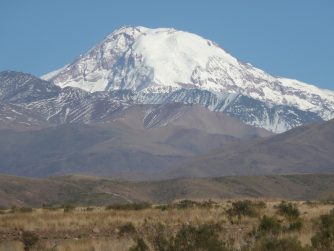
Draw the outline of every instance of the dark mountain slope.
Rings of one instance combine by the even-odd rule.
[[[306,126],[294,129],[285,133],[268,138],[255,140],[244,143],[238,143],[229,145],[222,149],[216,150],[210,154],[199,156],[181,166],[175,168],[169,172],[169,176],[210,176],[233,175],[247,175],[281,173],[321,173],[334,172],[334,119],[325,123]]]
[[[247,125],[222,113],[217,113],[196,105],[186,105],[179,103],[168,103],[160,105],[144,104],[138,104],[128,101],[117,100],[110,92],[98,92],[90,93],[77,88],[67,87],[62,89],[49,82],[39,79],[28,74],[7,71],[0,74],[0,172],[17,175],[36,176],[44,176],[74,173],[80,173],[106,175],[125,179],[162,178],[161,173],[170,167],[198,154],[202,154],[231,142],[272,135],[265,130]]]

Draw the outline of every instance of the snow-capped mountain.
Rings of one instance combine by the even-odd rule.
[[[150,29],[143,27],[122,27],[109,35],[99,44],[70,64],[43,77],[48,80],[63,88],[68,86],[81,88],[89,92],[106,91],[113,92],[117,97],[128,98],[139,103],[152,103],[179,102],[200,104],[212,110],[225,112],[249,124],[265,128],[275,132],[282,132],[300,125],[320,120],[328,120],[334,117],[334,91],[325,90],[294,80],[272,76],[248,64],[239,61],[213,42],[191,33],[164,28]]]
[[[20,73],[12,71],[5,71],[0,73],[0,102],[13,103],[25,103],[37,101],[43,99],[51,98],[57,95],[62,89],[47,81],[44,81],[33,76],[29,74]]]
[[[61,88],[47,81],[40,79],[29,74],[11,71],[0,72],[0,123],[4,122],[16,124],[20,124],[28,126],[43,126],[58,125],[66,123],[87,123],[101,121],[106,118],[110,118],[113,113],[128,106],[128,104],[119,100],[115,100],[106,92],[102,92],[90,93],[80,89],[71,87]]]

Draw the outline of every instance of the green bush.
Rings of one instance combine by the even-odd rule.
[[[76,207],[70,204],[64,204],[63,207],[65,213],[67,213],[73,211],[75,208]]]
[[[28,251],[29,250],[37,243],[39,239],[37,235],[35,233],[28,231],[23,231],[21,238],[22,241],[24,245],[24,250]]]
[[[33,209],[31,208],[25,207],[21,207],[13,206],[10,211],[10,213],[29,213],[33,212]]]
[[[288,229],[286,230],[293,231],[301,231],[301,230],[303,227],[303,223],[301,219],[298,219],[290,223]]]
[[[137,231],[134,225],[130,222],[129,222],[119,227],[119,234],[123,236],[128,235],[133,235],[137,233]]]
[[[110,209],[117,210],[141,210],[149,208],[151,208],[151,204],[144,202],[142,203],[137,203],[119,204],[114,204],[106,206],[105,210],[112,210]]]
[[[215,224],[204,224],[197,226],[188,225],[184,225],[173,235],[169,235],[166,230],[164,226],[160,225],[157,228],[152,239],[153,250],[160,251],[222,251],[226,251],[227,249],[224,243],[219,239],[219,235],[222,229],[219,225]]]
[[[138,238],[137,240],[136,238],[136,244],[128,250],[131,251],[145,251],[149,250],[149,249],[147,245],[143,239],[142,238]]]
[[[160,251],[167,251],[171,250],[171,241],[169,237],[168,239],[165,235],[157,234],[154,238],[153,247],[155,247],[154,251],[155,250]]]
[[[155,227],[155,228],[151,237],[152,247],[153,245],[153,250],[162,251],[168,251],[170,247],[170,233],[167,233],[167,230],[165,226],[161,224],[157,224]]]
[[[159,210],[164,211],[172,208],[172,206],[168,204],[163,204],[155,206],[156,209],[161,209]]]
[[[170,209],[178,209],[182,210],[183,209],[196,208],[209,209],[214,207],[217,206],[217,203],[211,200],[204,201],[200,202],[189,200],[182,200],[172,204],[164,204],[154,207],[163,211]]]
[[[333,251],[334,249],[334,211],[333,211],[329,214],[328,214],[320,216],[320,223],[317,231],[315,235],[311,238],[312,245],[316,250],[323,251]]]
[[[255,201],[257,202],[253,202],[253,205],[258,208],[261,209],[265,209],[266,207],[266,203],[263,201]]]
[[[227,250],[224,243],[219,239],[220,226],[204,224],[197,227],[193,226],[185,225],[177,232],[176,236],[171,239],[169,249],[170,251],[174,250],[185,251],[207,250],[214,251],[223,251]]]
[[[64,207],[66,205],[58,206],[57,206],[49,204],[43,204],[42,207],[45,211],[46,210],[55,211],[60,209]]]
[[[194,201],[188,200],[182,200],[178,202],[173,204],[172,207],[178,209],[185,209],[197,207],[199,206],[199,203]]]
[[[172,208],[180,209],[197,208],[206,208],[208,209],[213,207],[217,205],[217,203],[213,201],[210,200],[206,201],[200,202],[189,200],[182,200],[178,202],[171,205]]]
[[[209,200],[205,201],[203,201],[199,203],[199,208],[208,208],[206,209],[217,207],[218,205],[215,201]]]
[[[258,215],[258,211],[263,205],[262,203],[254,202],[253,202],[249,200],[246,200],[242,201],[237,201],[232,203],[232,208],[231,208],[227,210],[227,214],[230,216],[238,216],[238,218],[241,218],[242,216],[255,217]]]
[[[281,216],[282,215],[288,219],[291,220],[297,219],[300,215],[300,212],[296,205],[292,204],[293,203],[288,203],[284,201],[282,201],[278,206],[278,212]]]
[[[308,200],[304,202],[304,204],[310,207],[317,207],[319,204],[320,203],[316,201],[312,201]]]
[[[276,235],[280,232],[282,228],[281,224],[277,219],[273,217],[263,216],[260,222],[260,224],[258,230],[261,235],[271,234]]]
[[[306,251],[301,245],[301,244],[297,239],[293,238],[289,238],[279,239],[275,237],[268,237],[270,238],[259,239],[251,250],[256,251],[301,251],[305,250]]]
[[[33,209],[32,208],[24,207],[20,207],[22,208],[17,208],[17,211],[21,213],[29,213],[33,212]]]

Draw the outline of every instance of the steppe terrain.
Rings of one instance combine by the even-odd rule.
[[[332,201],[300,201],[282,202],[278,200],[241,200],[201,201],[182,200],[167,204],[154,204],[144,203],[111,205],[104,207],[73,207],[67,204],[61,207],[27,208],[16,207],[0,210],[0,250],[16,251],[23,250],[102,250],[196,250],[248,250],[332,250],[333,239],[327,236],[325,231],[334,227],[334,205]]]

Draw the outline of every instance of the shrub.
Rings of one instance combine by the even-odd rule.
[[[151,204],[145,202],[143,203],[138,203],[120,204],[115,204],[106,206],[105,210],[112,210],[110,209],[117,210],[141,210],[146,209],[151,207]]]
[[[296,205],[291,204],[293,203],[288,203],[284,201],[282,201],[278,207],[278,212],[281,216],[282,215],[290,220],[292,220],[298,218],[300,216],[300,212]]]
[[[156,209],[161,209],[159,210],[164,211],[172,208],[172,206],[167,204],[163,204],[155,206]]]
[[[17,208],[17,211],[21,213],[29,213],[33,212],[33,209],[32,208],[24,207],[20,207],[22,208]]]
[[[182,200],[178,202],[173,204],[172,207],[178,209],[186,209],[191,208],[200,207],[200,205],[201,203],[195,201],[189,200]]]
[[[254,201],[252,202],[251,202],[253,207],[257,208],[258,209],[265,209],[266,207],[266,203],[263,201]]]
[[[238,216],[238,218],[241,218],[243,216],[256,217],[258,214],[258,212],[257,212],[260,207],[258,206],[263,206],[261,203],[260,205],[249,200],[244,200],[246,201],[237,201],[232,203],[232,208],[228,209],[227,212],[229,216]]]
[[[275,237],[269,237],[271,238],[266,238],[258,240],[255,244],[255,246],[251,249],[254,251],[301,251],[305,250],[301,245],[301,244],[297,239],[293,238],[289,238],[279,239]]]
[[[307,200],[307,201],[304,202],[304,204],[310,207],[317,207],[319,204],[319,202]]]
[[[149,249],[147,245],[143,239],[142,238],[138,238],[137,240],[136,238],[136,244],[128,250],[131,251],[145,251],[149,250]]]
[[[133,235],[137,233],[137,231],[134,225],[130,222],[129,222],[119,227],[119,234],[123,236],[126,235]]]
[[[169,209],[178,209],[183,210],[181,209],[196,208],[208,208],[206,209],[212,208],[215,206],[217,206],[217,203],[211,200],[200,202],[189,200],[182,200],[172,204],[165,204],[156,206],[156,208],[157,208],[163,211]]]
[[[217,207],[218,205],[217,203],[211,200],[207,200],[207,201],[200,202],[198,206],[200,207],[198,208],[209,208],[207,209]]]
[[[303,227],[303,223],[301,219],[297,219],[297,220],[290,223],[288,229],[290,231],[300,231]]]
[[[12,206],[10,211],[8,212],[13,213],[30,213],[34,210],[32,208],[24,207],[22,207]]]
[[[333,211],[329,214],[328,214],[320,216],[320,222],[319,227],[315,235],[311,238],[312,246],[317,250],[330,251],[334,250],[334,211]]]
[[[155,226],[154,233],[152,236],[152,240],[153,250],[162,251],[168,251],[170,247],[170,241],[168,235],[167,230],[165,226],[161,224],[158,224]]]
[[[66,205],[63,205],[64,212],[67,213],[72,211],[76,208],[74,206],[69,204],[64,204]]]
[[[43,204],[42,207],[44,210],[48,210],[53,211],[60,209],[63,207],[64,207],[64,205],[62,206],[57,206],[49,204]]]
[[[7,210],[7,208],[3,206],[0,206],[0,214],[5,214]]]
[[[207,224],[203,224],[198,226],[184,225],[179,229],[175,235],[168,237],[165,230],[163,226],[158,227],[158,228],[152,242],[154,250],[161,251],[194,251],[198,250],[223,251],[227,250],[224,243],[219,239],[219,234],[221,230],[220,226],[216,224],[212,225]]]
[[[23,231],[22,236],[21,238],[24,245],[24,250],[28,251],[29,250],[37,243],[39,238],[38,237],[35,233],[28,231]]]
[[[281,224],[277,219],[273,217],[263,216],[262,218],[258,229],[259,231],[262,235],[269,234],[274,234],[274,235],[278,234],[281,230]]]
[[[215,225],[204,224],[196,227],[194,226],[184,225],[170,241],[169,249],[170,251],[175,250],[184,251],[203,250],[218,251],[222,251],[227,250],[224,243],[219,239],[219,233],[221,229],[219,225]]]

